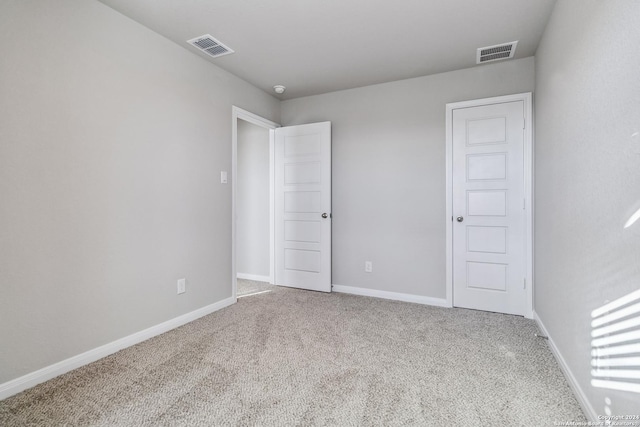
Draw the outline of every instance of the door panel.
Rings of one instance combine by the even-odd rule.
[[[321,226],[319,221],[310,221],[288,220],[284,222],[284,241],[314,243],[320,243],[321,239]]]
[[[467,175],[469,181],[482,180],[489,180],[506,179],[507,167],[507,155],[503,153],[501,154],[483,154],[467,155]]]
[[[502,254],[507,254],[507,227],[485,226],[466,226],[467,236],[467,252],[495,253]]]
[[[319,273],[321,270],[321,254],[319,250],[285,249],[285,270],[293,270],[314,273]]]
[[[466,132],[467,136],[466,143],[467,145],[490,144],[500,144],[506,142],[506,117],[486,117],[486,116],[476,120],[468,120],[466,123]]]
[[[279,128],[275,130],[275,186],[276,284],[280,285],[327,292],[331,291],[331,133],[330,122]]]
[[[313,184],[311,183],[319,184],[321,181],[321,162],[306,162],[308,163],[288,164],[285,165],[284,178],[285,184],[293,185],[294,184]]]
[[[452,124],[453,156],[453,223],[453,306],[524,315],[527,296],[524,285],[525,267],[524,154],[524,102],[516,101],[453,110]]]
[[[301,191],[288,188],[290,189],[284,189],[284,211],[289,214],[300,213],[319,213],[322,207],[322,193],[319,191]],[[292,187],[297,187],[296,183],[291,183],[286,185]]]
[[[507,206],[507,191],[498,190],[484,191],[471,190],[467,192],[467,217],[478,216],[486,217],[491,216],[506,216]]]

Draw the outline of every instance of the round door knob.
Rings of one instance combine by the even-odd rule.
[[[322,218],[328,218],[328,214],[326,213],[322,213]]]
[[[459,216],[456,218],[458,222],[463,222],[464,218],[461,216]]]

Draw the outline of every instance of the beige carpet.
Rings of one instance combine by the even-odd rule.
[[[276,287],[270,292],[241,298],[237,304],[55,379],[0,402],[0,426],[33,426],[144,426],[223,425],[260,426],[316,425],[527,426],[553,425],[554,421],[586,421],[544,341],[533,336],[537,329],[532,321],[517,317],[459,309],[445,309],[343,294],[326,294]]]

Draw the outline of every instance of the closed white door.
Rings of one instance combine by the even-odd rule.
[[[520,315],[526,315],[525,249],[524,136],[524,102],[516,101],[453,110],[452,125],[453,159],[453,207],[453,306]]]
[[[275,130],[275,234],[276,284],[279,285],[326,292],[331,292],[331,122],[319,123],[279,128]]]

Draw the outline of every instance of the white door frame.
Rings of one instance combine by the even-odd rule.
[[[452,127],[453,111],[457,109],[518,101],[523,101],[525,125],[524,134],[524,174],[525,220],[526,224],[525,235],[525,273],[527,302],[526,307],[525,317],[532,319],[533,315],[533,234],[533,132],[532,109],[532,92],[480,99],[446,104],[446,250],[446,297],[447,305],[453,307],[453,178],[453,150]]]
[[[269,275],[271,284],[275,284],[275,210],[274,200],[275,182],[275,170],[274,166],[275,154],[275,135],[274,130],[280,126],[280,125],[236,106],[232,106],[232,172],[231,176],[232,192],[232,264],[231,270],[232,276],[232,298],[237,301],[237,277],[236,254],[237,244],[236,240],[237,236],[237,222],[236,218],[237,212],[236,202],[237,198],[237,165],[238,131],[238,120],[241,119],[263,128],[269,129],[269,154],[270,198],[270,216],[269,220],[270,228],[270,271]]]

